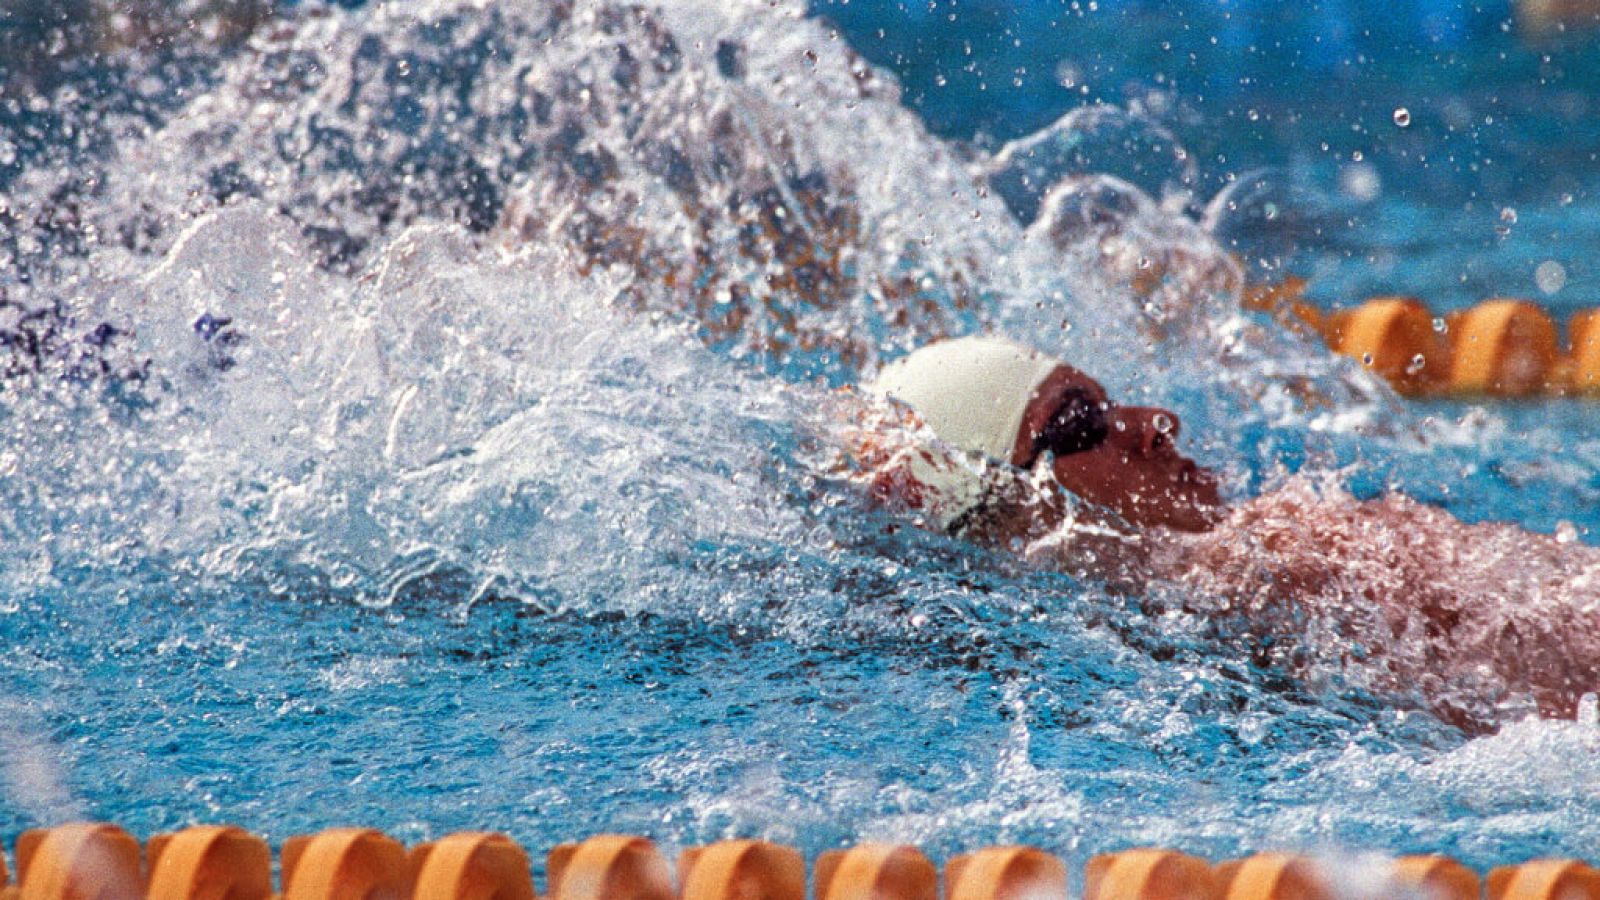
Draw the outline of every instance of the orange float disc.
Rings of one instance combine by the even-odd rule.
[[[283,900],[406,900],[410,893],[409,870],[405,851],[399,843],[373,829],[340,828],[326,830],[310,837],[286,842],[282,856],[284,885]]]
[[[1288,307],[1291,324],[1299,322],[1300,330],[1314,334],[1326,335],[1329,327],[1327,318],[1318,307],[1302,301],[1296,301]]]
[[[1290,275],[1277,282],[1247,284],[1241,291],[1241,301],[1244,308],[1271,313],[1276,313],[1302,300],[1307,286],[1306,279]]]
[[[1451,362],[1449,388],[1458,393],[1508,397],[1529,395],[1547,389],[1559,355],[1555,323],[1541,308],[1528,301],[1509,299],[1492,299],[1450,318]]]
[[[1568,359],[1570,371],[1568,385],[1571,390],[1583,393],[1600,393],[1600,310],[1589,310],[1574,315],[1568,324],[1569,342],[1570,349]]]
[[[19,883],[26,880],[27,871],[33,856],[48,834],[50,829],[30,829],[22,832],[18,835],[15,846],[17,870],[17,879]]]
[[[1451,858],[1438,855],[1405,856],[1396,860],[1391,871],[1391,884],[1408,893],[1419,894],[1431,900],[1478,900],[1481,894],[1480,879],[1475,872]]]
[[[1551,859],[1533,861],[1517,866],[1497,868],[1489,872],[1487,900],[1600,900],[1600,871],[1576,860]]]
[[[175,836],[175,833],[161,833],[148,837],[144,844],[144,850],[146,885],[147,893],[150,878],[161,854]]]
[[[1025,898],[1066,897],[1066,868],[1059,858],[1035,848],[1017,846],[985,848],[969,855],[953,858],[946,866],[946,900],[1021,900]]]
[[[553,847],[546,855],[547,896],[552,898],[556,896],[558,892],[559,881],[578,845],[574,843],[562,843]]]
[[[1203,860],[1172,851],[1156,849],[1138,849],[1093,857],[1085,868],[1085,900],[1217,900],[1219,893],[1218,879],[1208,864]]]
[[[230,900],[266,900],[271,894],[271,853],[263,840],[236,827],[226,826],[196,826],[149,841],[150,875],[148,882],[148,900],[210,900],[215,897]]]
[[[1330,345],[1336,352],[1356,359],[1404,395],[1429,392],[1445,375],[1446,348],[1433,327],[1433,316],[1419,300],[1407,297],[1381,297],[1369,300],[1356,309],[1342,314],[1331,321],[1328,334]]]
[[[685,852],[680,858],[679,869],[683,900],[805,900],[805,864],[799,852],[791,848],[759,841],[729,840]]]
[[[641,837],[618,835],[602,835],[591,838],[576,846],[566,845],[552,851],[548,867],[550,872],[550,896],[555,900],[674,900],[671,869],[650,840]]]
[[[520,847],[504,835],[484,832],[464,832],[450,835],[436,842],[415,849],[411,855],[414,885],[413,900],[535,900],[528,857]]]
[[[113,824],[78,823],[30,833],[18,841],[18,866],[22,881],[19,897],[23,900],[137,900],[143,895],[140,873],[140,846],[127,833]]]
[[[1330,893],[1310,861],[1302,857],[1284,854],[1259,854],[1230,865],[1218,867],[1224,883],[1220,885],[1221,895],[1226,900],[1330,900]]]
[[[867,843],[844,851],[830,851],[819,856],[815,868],[815,896],[821,900],[937,900],[938,874],[932,863],[917,848],[905,845]]]

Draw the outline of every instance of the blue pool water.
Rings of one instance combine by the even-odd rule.
[[[1446,311],[1494,294],[1532,294],[1558,312],[1595,305],[1594,42],[1529,45],[1502,5],[1326,3],[1289,16],[1263,4],[886,4],[613,6],[432,1],[398,6],[286,9],[240,48],[180,34],[164,50],[111,50],[10,81],[0,105],[0,725],[0,837],[74,816],[113,819],[139,833],[226,819],[277,838],[337,823],[373,824],[409,841],[465,828],[501,829],[536,849],[599,830],[638,831],[672,848],[734,835],[780,839],[811,851],[871,837],[915,841],[934,853],[1025,840],[1080,861],[1092,852],[1154,842],[1218,858],[1280,846],[1326,853],[1445,851],[1479,867],[1544,854],[1589,855],[1600,832],[1600,735],[1592,701],[1572,720],[1544,720],[1486,683],[1494,728],[1464,730],[1434,715],[1424,687],[1389,680],[1415,661],[1408,635],[1361,631],[1362,590],[1396,564],[1391,535],[1349,552],[1352,579],[1289,631],[1254,632],[1182,579],[1121,589],[923,532],[868,501],[833,465],[850,415],[838,389],[930,335],[995,328],[1069,357],[1123,396],[1177,409],[1187,451],[1223,472],[1231,497],[1300,490],[1337,510],[1396,489],[1472,522],[1508,522],[1561,539],[1548,558],[1479,531],[1434,545],[1446,584],[1585,625],[1600,597],[1600,443],[1586,402],[1407,404],[1316,344],[1238,311],[1232,253],[1252,281],[1299,273],[1328,306],[1408,290]],[[1008,182],[1006,143],[1040,134],[1068,145],[1059,176],[1107,174],[1048,233]],[[1136,295],[1126,275],[1156,266],[1159,288]],[[1553,291],[1534,282],[1549,261],[1564,273]]]

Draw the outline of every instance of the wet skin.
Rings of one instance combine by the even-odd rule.
[[[1064,395],[1074,389],[1088,392],[1105,409],[1110,431],[1105,441],[1092,449],[1047,459],[1058,482],[1076,496],[1115,511],[1132,524],[1143,527],[1159,526],[1186,532],[1207,531],[1224,512],[1215,475],[1179,453],[1174,442],[1181,428],[1177,415],[1165,409],[1115,405],[1098,382],[1078,370],[1064,365],[1057,367],[1037,388],[1024,416],[1010,462],[1024,468],[1034,463],[1037,437],[1062,404]]]

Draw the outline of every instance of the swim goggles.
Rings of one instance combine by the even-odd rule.
[[[1091,450],[1103,444],[1109,435],[1109,423],[1106,409],[1088,390],[1074,387],[1063,392],[1061,403],[1035,438],[1031,454],[1023,468],[1030,468],[1042,453],[1048,449],[1057,458]]]

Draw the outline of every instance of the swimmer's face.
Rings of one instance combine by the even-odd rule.
[[[1121,406],[1111,402],[1102,385],[1078,370],[1062,364],[1041,383],[1026,410],[1011,462],[1029,468],[1045,451],[1040,436],[1069,450],[1091,442],[1091,448],[1055,453],[1049,463],[1057,480],[1076,496],[1111,509],[1136,526],[1158,526],[1193,532],[1208,530],[1223,511],[1216,477],[1177,451],[1175,441],[1180,428],[1176,414],[1157,408]],[[1072,408],[1092,404],[1099,418],[1084,425],[1085,414]],[[1075,431],[1089,436],[1074,443]],[[1092,440],[1101,433],[1104,440]]]

